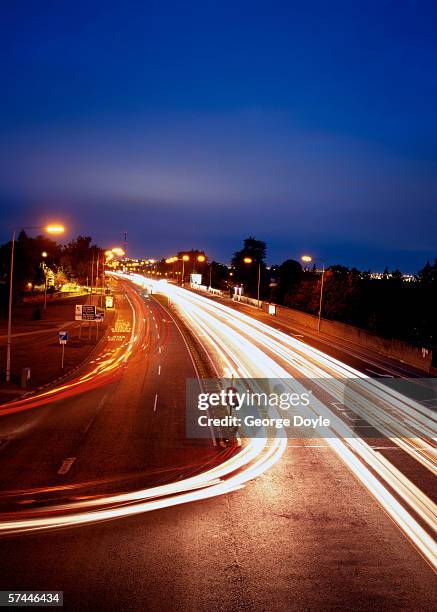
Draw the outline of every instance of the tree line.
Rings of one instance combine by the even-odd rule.
[[[437,259],[432,263],[427,262],[411,281],[407,281],[399,270],[385,270],[379,279],[372,276],[370,272],[338,265],[328,266],[324,275],[322,314],[324,318],[351,324],[387,338],[397,338],[417,345],[431,348],[437,346]],[[289,259],[278,265],[267,267],[265,262],[267,247],[265,242],[250,237],[245,240],[241,250],[235,252],[231,262],[232,284],[242,284],[245,294],[256,298],[259,271],[260,275],[260,295],[262,299],[303,311],[314,315],[318,315],[320,296],[321,272],[314,266],[305,269],[298,260]],[[246,264],[245,259],[252,261]]]
[[[102,250],[93,242],[91,237],[80,235],[66,245],[62,245],[43,235],[32,237],[28,236],[25,231],[21,231],[15,241],[13,297],[14,302],[19,301],[30,285],[34,286],[44,284],[44,265],[51,269],[55,277],[55,288],[69,281],[75,281],[82,285],[90,281],[91,274],[92,260],[101,254]],[[2,315],[6,313],[9,294],[10,265],[12,242],[10,241],[0,246],[0,307]]]

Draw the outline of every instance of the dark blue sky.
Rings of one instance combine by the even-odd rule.
[[[182,248],[199,247],[216,259],[227,260],[249,233],[267,241],[271,264],[309,251],[327,261],[380,270],[385,264],[412,272],[437,255],[437,2],[207,2],[52,2],[32,1],[3,3],[0,18],[1,77],[0,114],[0,204],[2,208],[1,240],[6,239],[13,224],[38,224],[56,211],[74,233],[90,233],[104,246],[120,243],[122,230],[128,230],[130,254],[140,256],[167,256]]]

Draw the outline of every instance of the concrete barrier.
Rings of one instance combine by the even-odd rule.
[[[398,339],[383,338],[357,327],[336,321],[321,319],[320,332],[335,338],[354,343],[360,346],[417,368],[430,374],[432,363],[432,350],[414,346]],[[318,320],[316,316],[293,309],[276,305],[276,319],[317,331]],[[268,303],[263,303],[263,310],[268,311]]]
[[[231,298],[235,301],[245,303],[253,306],[263,308],[263,303],[262,301],[258,302],[258,300],[247,296],[241,295],[243,296],[235,295]]]
[[[190,283],[190,288],[194,289],[198,291],[206,292],[215,295],[223,296],[223,291],[215,288],[206,286],[207,285],[202,285],[194,283]]]

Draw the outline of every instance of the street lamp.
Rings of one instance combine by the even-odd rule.
[[[309,263],[313,261],[320,261],[322,264],[322,271],[320,289],[319,309],[318,312],[318,332],[320,332],[321,321],[322,307],[323,300],[324,280],[325,269],[323,260],[317,258],[313,260],[313,257],[309,255],[302,255],[301,260],[305,263]]]
[[[212,273],[213,261],[211,261],[209,268],[209,291],[211,291],[212,287]]]
[[[185,266],[185,262],[188,262],[190,259],[189,255],[183,255],[181,259],[182,261],[182,268],[181,287],[185,286],[184,285],[184,281],[185,275],[184,276]],[[175,256],[174,261],[178,261],[178,258],[176,257]]]
[[[190,257],[188,254],[184,254],[180,259],[176,256],[169,258],[164,261],[168,264],[169,264],[173,263],[177,261],[182,261],[182,267],[181,284],[182,288],[184,284],[185,272],[185,262],[186,262],[190,261]],[[196,257],[198,262],[205,262],[206,260],[206,256],[201,254]]]
[[[8,316],[7,341],[6,364],[6,382],[10,382],[11,342],[12,314],[13,283],[14,258],[16,229],[14,229],[12,237],[10,271],[9,293]],[[54,225],[42,226],[28,226],[21,229],[42,229],[49,234],[62,234],[65,230],[64,226],[52,224]]]
[[[257,295],[258,309],[260,306],[260,288],[261,268],[261,262],[258,262],[258,278],[257,291]],[[249,264],[253,263],[253,259],[250,257],[244,257],[243,261],[245,264]]]
[[[44,310],[46,310],[47,302],[47,283],[46,266],[44,262],[42,262],[42,267],[44,275]],[[45,259],[47,258],[48,254],[45,250],[41,254],[41,256]]]

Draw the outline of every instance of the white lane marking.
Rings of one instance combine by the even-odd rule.
[[[158,351],[161,355],[161,346],[158,347]]]
[[[161,365],[159,365],[158,370],[158,375],[162,374],[161,373]]]
[[[85,428],[83,433],[86,434],[103,406],[108,396],[109,392],[106,392],[104,396],[101,399],[98,404],[96,412],[94,414],[87,424]]]
[[[64,460],[60,468],[57,473],[60,475],[65,475],[69,471],[76,459],[76,457],[69,457]]]
[[[288,447],[291,448],[321,448],[326,449],[324,448],[329,448],[328,445],[304,445],[306,444],[298,445],[293,445],[288,444]]]
[[[393,376],[388,374],[385,374],[373,371],[373,370],[366,368],[366,371],[379,377],[382,377],[393,378]]]
[[[157,403],[158,395],[159,394],[155,394],[154,406],[153,411],[156,412]]]
[[[157,330],[158,328],[158,326],[156,322],[155,321],[155,326]]]

